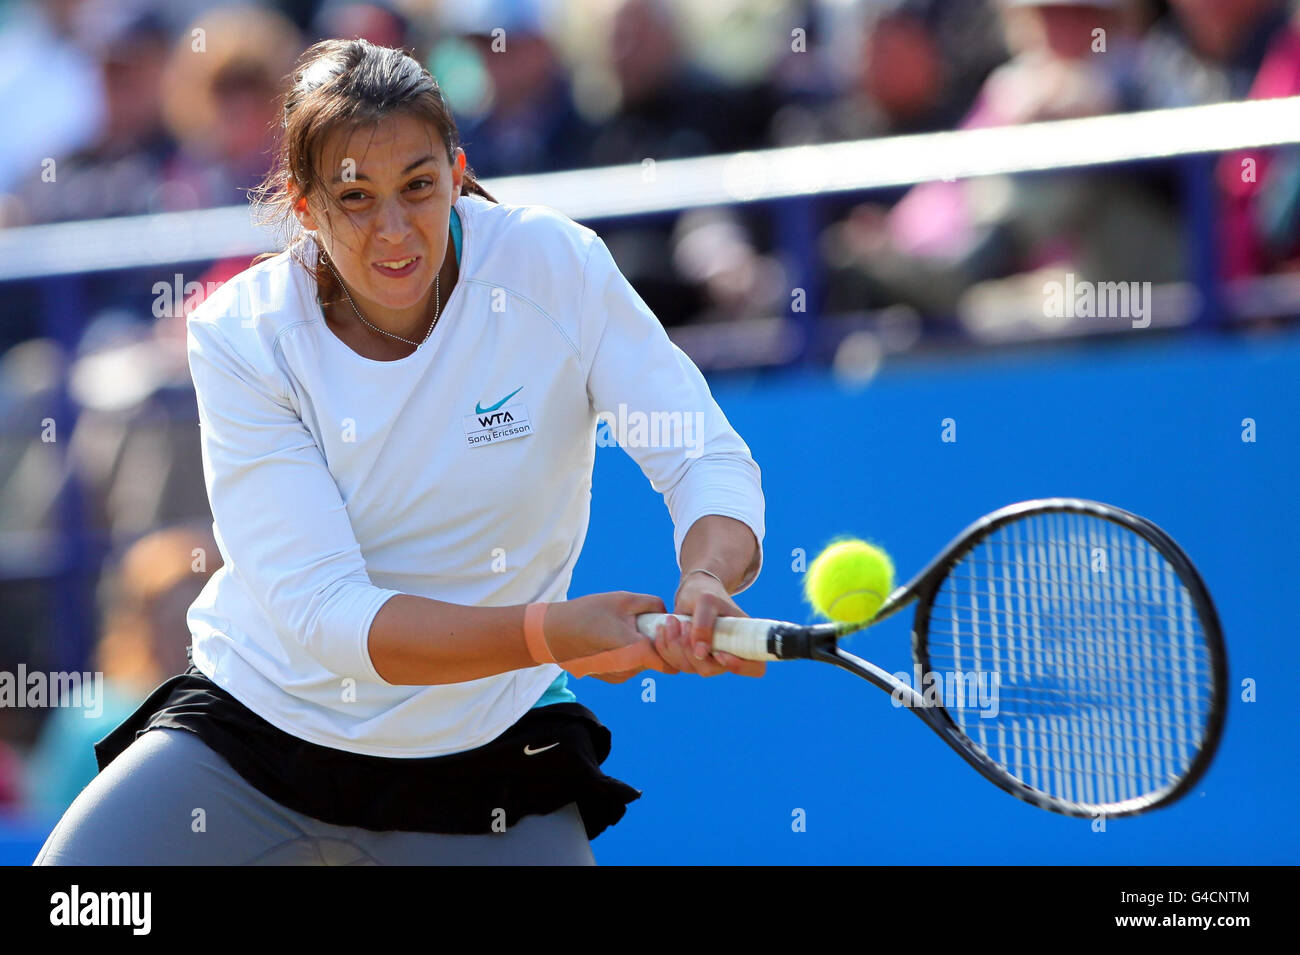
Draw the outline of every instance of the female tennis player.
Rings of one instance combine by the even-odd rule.
[[[499,204],[473,179],[452,118],[433,77],[407,54],[361,41],[330,40],[305,52],[285,97],[277,165],[255,199],[303,228],[293,241],[224,285],[190,315],[188,348],[199,408],[205,477],[223,564],[189,611],[192,667],[164,684],[96,749],[101,771],[64,815],[38,856],[38,864],[250,864],[593,863],[590,840],[621,818],[638,791],[601,771],[611,734],[566,684],[571,673],[619,683],[640,672],[761,675],[764,666],[711,650],[713,620],[743,613],[732,600],[760,571],[764,513],[759,470],[692,365],[626,281],[599,236],[545,206]],[[695,616],[689,633],[673,621],[650,641],[636,632],[635,615],[666,610],[657,596],[618,592],[565,599],[587,528],[598,415],[624,411],[703,423],[691,441],[628,441],[626,448],[668,504],[682,574],[673,609]]]

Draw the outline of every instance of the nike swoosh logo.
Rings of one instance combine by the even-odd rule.
[[[533,749],[527,744],[524,749],[525,755],[534,755],[546,751],[559,745],[559,743],[557,742],[537,749]]]
[[[476,402],[476,414],[486,414],[497,410],[505,404],[511,398],[522,390],[522,386],[509,395],[487,408],[483,408],[480,404]]]

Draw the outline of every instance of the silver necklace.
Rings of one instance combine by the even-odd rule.
[[[367,321],[360,312],[343,282],[326,257],[323,248],[320,253],[321,258],[333,274],[338,282],[359,320],[369,328],[379,333],[417,348],[428,341],[440,317],[440,275],[435,274],[435,315],[424,338],[419,342],[409,340],[380,328]]]

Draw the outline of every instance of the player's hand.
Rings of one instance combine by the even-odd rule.
[[[759,678],[765,674],[765,662],[745,660],[728,653],[712,650],[714,623],[719,616],[744,617],[749,616],[736,605],[720,582],[707,574],[693,573],[683,577],[674,600],[674,613],[692,616],[692,623],[688,626],[671,617],[657,629],[655,644],[660,656],[669,664],[681,671],[706,676],[714,676],[727,672]]]
[[[573,661],[640,643],[645,643],[644,665],[628,670],[591,673],[587,674],[607,682],[620,683],[647,669],[673,674],[679,671],[660,657],[654,646],[636,627],[636,617],[643,613],[665,613],[666,609],[662,600],[657,596],[624,592],[609,592],[553,603],[547,609],[544,625],[546,642],[552,655],[563,666]]]

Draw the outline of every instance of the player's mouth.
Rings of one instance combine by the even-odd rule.
[[[422,256],[414,256],[402,258],[385,260],[372,263],[372,267],[381,274],[388,277],[399,278],[412,274],[419,265]]]

